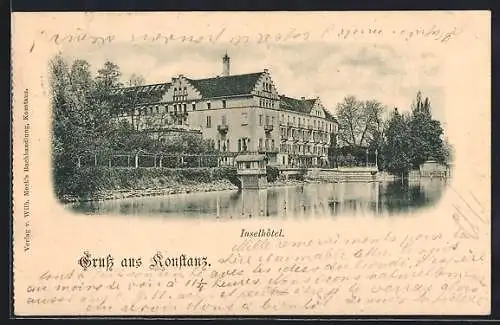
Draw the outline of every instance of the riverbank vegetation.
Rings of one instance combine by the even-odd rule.
[[[212,145],[196,134],[183,133],[170,137],[168,141],[164,141],[137,130],[136,125],[124,122],[118,123],[113,119],[116,115],[112,108],[123,104],[125,98],[116,95],[113,90],[122,86],[120,68],[115,64],[108,61],[93,76],[89,64],[82,59],[69,62],[59,54],[50,61],[50,80],[53,124],[52,133],[52,163],[55,194],[60,199],[67,195],[88,196],[98,191],[112,187],[121,187],[140,186],[144,183],[153,184],[151,179],[157,177],[157,182],[196,181],[203,183],[211,177],[217,181],[222,174],[233,178],[230,173],[220,168],[215,176],[213,169],[200,171],[193,170],[169,172],[165,169],[147,171],[143,169],[134,169],[78,168],[77,158],[87,153],[98,152],[102,155],[113,152],[167,152],[175,154],[203,154],[208,156],[217,153]],[[144,81],[141,77],[133,76],[128,85],[139,85]],[[137,102],[142,99],[134,98]]]
[[[374,100],[362,101],[353,96],[346,97],[337,107],[337,117],[339,125],[338,141],[339,146],[335,164],[349,166],[374,164],[376,159],[379,170],[388,172],[397,176],[406,175],[412,170],[418,169],[421,164],[428,160],[433,160],[445,165],[451,162],[452,149],[444,135],[443,128],[438,120],[433,119],[431,105],[429,97],[424,98],[419,90],[409,110],[402,111],[397,108],[390,112],[382,103]]]
[[[239,185],[232,181],[237,180],[236,168],[231,167],[175,169],[169,168],[110,168],[98,166],[100,167],[84,167],[75,170],[71,178],[65,178],[64,182],[60,184],[62,191],[61,200],[65,202],[80,200],[97,199],[104,195],[119,197],[121,195],[135,195],[135,193],[151,192],[151,191],[164,194],[171,194],[183,192],[194,192],[218,190],[237,189]]]

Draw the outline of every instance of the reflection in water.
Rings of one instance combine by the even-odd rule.
[[[439,200],[446,184],[445,180],[433,178],[402,183],[398,181],[392,182],[308,184],[296,186],[280,187],[257,190],[230,191],[186,194],[114,200],[97,202],[86,202],[75,204],[71,207],[76,211],[91,214],[144,214],[177,217],[196,217],[216,216],[222,218],[286,217],[295,218],[302,218],[320,215],[365,214],[388,214],[410,212],[420,208],[433,205]]]

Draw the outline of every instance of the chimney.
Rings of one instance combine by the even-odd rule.
[[[225,77],[230,75],[230,58],[226,52],[223,58],[223,71],[222,76],[224,76]]]
[[[264,69],[264,73],[269,73],[269,71],[266,67],[266,69]]]

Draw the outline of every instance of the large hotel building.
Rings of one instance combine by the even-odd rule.
[[[134,106],[133,110],[123,109],[120,114],[120,119],[124,119],[136,124],[139,130],[155,130],[162,129],[193,131],[201,132],[202,137],[209,140],[214,148],[220,151],[224,157],[222,163],[233,164],[233,158],[239,153],[265,153],[270,164],[283,166],[298,167],[327,166],[331,165],[338,127],[335,119],[322,104],[319,98],[293,98],[278,94],[270,73],[266,68],[260,72],[236,75],[230,75],[230,59],[227,54],[223,58],[223,72],[221,76],[203,79],[192,79],[182,75],[175,77],[168,83],[122,88],[116,91],[121,95],[125,94],[131,100],[127,103]]]

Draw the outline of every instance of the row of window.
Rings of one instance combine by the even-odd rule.
[[[263,86],[264,91],[270,92],[272,91],[272,87],[271,83],[267,82],[265,82],[264,81]]]
[[[304,154],[327,155],[327,149],[326,147],[310,145],[288,144],[281,144],[280,151],[284,153],[297,154]],[[230,139],[222,140],[218,139],[216,143],[213,139],[208,139],[209,143],[212,148],[218,150],[222,152],[231,152]],[[276,148],[274,139],[264,139],[260,138],[258,148],[260,150],[273,150]],[[246,138],[241,138],[237,140],[237,152],[249,151],[250,139]]]
[[[247,125],[248,123],[248,113],[246,112],[242,112],[241,115],[241,125]],[[205,123],[206,128],[211,128],[212,126],[212,117],[209,115],[207,115],[206,118],[206,125]],[[222,115],[221,119],[221,123],[222,125],[226,125],[227,124],[227,120],[226,115]]]
[[[265,121],[265,125],[274,125],[275,123],[275,118],[274,116],[264,115],[260,114],[259,117],[259,126],[263,126]]]
[[[275,106],[275,101],[267,99],[260,98],[262,99],[259,100],[259,106],[265,108],[274,108]]]
[[[229,139],[225,140],[217,140],[217,146],[216,148],[216,143],[214,139],[209,139],[208,141],[210,146],[214,149],[217,149],[223,152],[227,152],[231,151],[230,148],[230,143]],[[241,138],[237,140],[237,151],[240,152],[244,151],[248,151],[250,142],[250,139],[246,138]]]
[[[281,114],[281,121],[290,123],[295,126],[302,127],[314,128],[318,128],[325,131],[333,132],[333,123],[329,123],[324,121],[318,121],[314,118],[312,125],[309,118],[292,116],[288,115],[285,119],[285,114]]]
[[[327,153],[327,148],[319,146],[310,145],[286,144],[281,144],[281,146],[280,151],[284,153],[295,154],[305,154],[322,155],[326,155]]]
[[[274,150],[275,148],[275,140],[273,139],[264,139],[260,138],[259,140],[259,144],[258,146],[259,150],[265,150],[263,149],[270,150]]]
[[[287,128],[282,127],[281,130],[281,138],[286,140],[289,136],[296,139],[309,141],[311,139],[315,141],[322,140],[326,142],[328,142],[328,137],[329,137],[328,133],[320,131],[315,131],[301,130],[293,129],[289,131]]]

